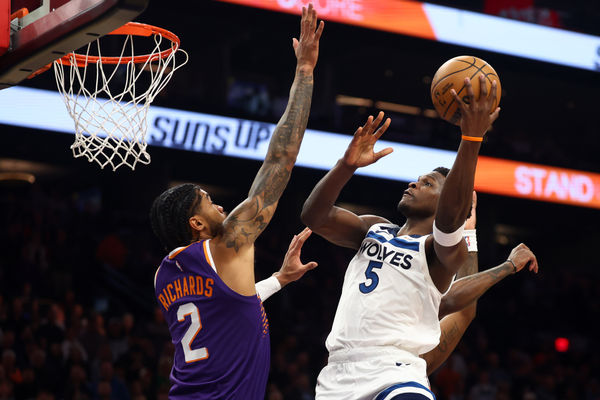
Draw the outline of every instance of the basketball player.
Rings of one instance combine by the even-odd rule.
[[[263,400],[270,365],[270,350],[268,321],[255,287],[254,270],[254,242],[270,221],[290,177],[307,124],[313,88],[313,72],[318,58],[319,42],[324,26],[322,21],[317,25],[317,14],[311,4],[302,10],[300,39],[293,39],[293,47],[298,61],[287,107],[273,133],[265,159],[252,184],[247,198],[227,215],[222,208],[213,202],[209,194],[196,185],[184,184],[165,191],[154,201],[151,211],[151,219],[153,230],[170,253],[163,260],[156,274],[155,291],[169,327],[175,349],[174,362],[170,378],[172,383],[169,395],[170,399],[220,399]]]
[[[493,83],[490,97],[485,84],[481,85],[480,97],[476,99],[468,78],[466,82],[468,105],[452,92],[461,110],[462,139],[452,169],[437,168],[409,184],[398,204],[398,210],[407,218],[404,226],[398,226],[381,217],[370,215],[359,216],[334,204],[341,190],[357,168],[369,165],[392,152],[390,147],[375,153],[372,147],[390,125],[390,118],[377,130],[383,119],[383,112],[375,118],[369,117],[366,124],[358,129],[343,157],[314,188],[303,207],[302,220],[308,227],[334,244],[356,249],[357,253],[348,266],[338,307],[331,331],[325,344],[329,352],[328,364],[319,375],[316,391],[316,399],[434,399],[428,383],[426,363],[419,355],[427,353],[438,345],[440,336],[439,307],[442,296],[447,292],[457,272],[467,259],[467,247],[463,237],[463,229],[471,203],[477,158],[484,135],[499,114],[499,108],[490,114],[490,109],[495,98],[497,83]],[[405,390],[399,395],[394,390],[401,387]]]
[[[438,315],[440,319],[440,342],[436,348],[420,356],[427,362],[427,375],[432,374],[452,353],[471,322],[475,317],[477,300],[490,288],[508,276],[522,270],[527,264],[531,272],[538,273],[538,263],[533,263],[535,256],[527,246],[520,244],[512,250],[507,261],[497,266],[478,273],[477,240],[475,231],[477,198],[474,191],[470,215],[465,224],[465,238],[468,249],[468,258],[466,262],[457,274],[457,279],[446,294],[442,298]],[[300,252],[303,244],[312,232],[307,228],[302,232],[294,237],[286,254],[282,268],[269,279],[276,277],[279,284],[267,283],[267,279],[256,284],[257,290],[263,302],[270,296],[288,283],[300,279],[307,271],[316,267],[315,261],[304,265],[300,260]]]

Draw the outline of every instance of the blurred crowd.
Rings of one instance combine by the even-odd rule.
[[[33,184],[26,186],[1,186],[0,195],[0,399],[83,399],[148,400],[167,398],[173,349],[167,328],[153,296],[152,281],[155,269],[163,255],[148,226],[144,210],[126,219],[115,217],[118,213],[103,206],[103,190],[98,188],[73,189],[66,186]],[[598,271],[552,268],[547,261],[539,278],[524,272],[508,278],[490,291],[479,303],[477,316],[453,356],[430,377],[432,388],[440,400],[571,400],[600,400],[600,353],[595,342],[600,335],[596,320],[600,310],[597,294]],[[267,396],[269,400],[313,400],[317,374],[325,364],[327,355],[324,345],[336,308],[345,266],[353,253],[330,245],[318,237],[311,237],[303,250],[303,260],[318,260],[319,267],[265,302],[271,329],[272,361]],[[259,240],[257,247],[257,279],[265,278],[278,269],[297,221],[284,222],[288,211],[284,209]],[[569,350],[559,353],[554,347],[554,339],[561,334],[570,340]]]
[[[92,183],[75,186],[66,180],[13,186],[0,181],[0,400],[33,399],[45,400],[80,399],[150,400],[167,398],[173,349],[167,327],[154,298],[153,275],[164,254],[149,226],[146,207],[124,211],[114,207],[117,195],[107,186]],[[476,317],[453,355],[429,379],[438,400],[600,400],[600,353],[596,341],[600,336],[599,268],[592,252],[598,238],[590,237],[577,248],[565,248],[568,234],[546,243],[546,254],[558,254],[540,261],[541,273],[535,277],[526,272],[506,278],[481,298]],[[500,118],[483,151],[486,155],[599,172],[597,132],[593,94],[598,81],[574,70],[549,72],[541,66],[507,59],[501,75],[506,83],[504,104],[512,101],[512,120]],[[268,36],[289,38],[278,27],[245,16],[251,9],[227,15],[227,27],[245,23],[261,28],[257,34],[241,25],[242,34],[210,31],[211,41],[195,40],[207,47],[190,55],[210,55],[210,59],[184,71],[156,100],[172,107],[274,122],[281,116],[287,100],[291,68],[285,64],[283,45],[256,46]],[[313,400],[317,375],[328,359],[324,343],[335,314],[345,268],[353,253],[311,236],[303,250],[303,260],[317,260],[320,266],[264,303],[270,322],[272,359],[267,400]],[[421,59],[423,42],[406,42],[407,49],[400,51],[385,33],[345,29],[328,24],[316,80],[310,128],[350,134],[376,109],[335,104],[336,95],[350,95],[431,108],[425,72],[406,96],[406,73],[415,69],[407,55]],[[458,7],[600,35],[597,1],[453,1]],[[456,149],[456,128],[440,120],[424,116],[390,112],[393,121],[386,140],[446,149]],[[300,231],[297,203],[292,208],[282,203],[272,223],[258,240],[256,253],[257,279],[266,278],[279,267],[292,235]],[[194,38],[206,36],[196,30],[222,28],[223,18],[211,16],[198,26],[199,16],[173,8],[176,18],[160,14],[161,21],[193,18]],[[495,265],[497,261],[484,251],[480,256],[482,270]],[[386,55],[384,64],[362,55],[379,52]],[[510,244],[497,245],[494,254],[508,255]],[[554,347],[558,337],[569,339],[568,349]],[[549,90],[556,94],[549,99],[539,100]],[[369,38],[365,43],[351,40],[357,36]],[[553,79],[563,73],[566,83]],[[48,79],[55,85],[51,74],[37,80]],[[358,87],[354,93],[343,86]],[[114,202],[107,208],[106,198]],[[433,62],[426,71],[433,72]]]

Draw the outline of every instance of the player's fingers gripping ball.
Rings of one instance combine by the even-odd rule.
[[[453,88],[466,105],[470,103],[470,101],[465,84],[465,77],[470,78],[475,99],[479,99],[480,89],[480,82],[479,75],[484,74],[488,95],[491,95],[492,82],[495,80],[497,83],[496,98],[490,109],[490,114],[494,112],[499,105],[501,94],[501,87],[499,78],[495,70],[486,62],[478,57],[470,56],[458,56],[447,61],[438,69],[433,78],[431,85],[431,97],[435,108],[441,118],[456,125],[460,123],[461,114],[457,103],[450,92]]]

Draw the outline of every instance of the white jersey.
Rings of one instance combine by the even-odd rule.
[[[440,337],[440,326],[438,318],[439,306],[443,294],[438,291],[430,276],[425,251],[425,242],[428,236],[397,236],[400,227],[392,224],[375,224],[370,228],[357,253],[349,264],[345,275],[342,292],[331,331],[326,341],[326,346],[330,354],[351,352],[356,349],[386,346],[403,350],[417,357],[433,349],[438,345]]]

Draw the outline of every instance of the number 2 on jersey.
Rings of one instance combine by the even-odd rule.
[[[202,360],[208,358],[209,355],[206,346],[198,349],[191,349],[191,345],[197,334],[202,328],[200,317],[197,307],[191,302],[179,306],[177,313],[178,321],[183,322],[189,314],[191,322],[190,325],[182,339],[181,343],[184,352],[185,362],[189,363]]]
[[[382,262],[376,261],[370,261],[365,272],[365,277],[370,280],[368,285],[364,282],[359,285],[359,290],[365,294],[369,293],[374,290],[377,286],[379,282],[379,277],[373,269],[381,269],[383,264]]]

